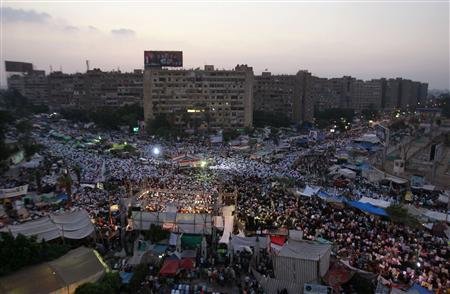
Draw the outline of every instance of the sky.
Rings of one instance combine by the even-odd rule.
[[[234,68],[238,63],[253,66],[256,75],[267,69],[275,74],[293,74],[303,68],[320,77],[338,77],[350,75],[364,80],[383,77],[402,77],[429,83],[429,89],[449,89],[449,69],[449,1],[403,2],[370,1],[362,2],[294,2],[290,1],[270,2],[167,2],[79,1],[1,1],[1,83],[5,87],[4,60],[24,61],[33,63],[36,69],[43,69],[48,73],[50,67],[67,72],[85,72],[87,59],[93,69],[129,71],[143,67],[143,50],[183,50],[183,61],[186,68],[202,67],[206,64],[212,64],[219,68]]]

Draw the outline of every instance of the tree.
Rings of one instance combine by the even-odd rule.
[[[78,183],[81,183],[81,174],[82,170],[80,166],[81,165],[76,164],[73,168],[74,171],[77,178]]]
[[[362,115],[366,118],[364,119],[369,120],[377,118],[379,115],[379,113],[374,104],[370,104],[368,108],[363,110],[362,111]]]
[[[233,129],[228,129],[223,131],[223,139],[226,143],[227,142],[236,138],[239,136],[239,132],[237,130]]]
[[[72,189],[72,186],[73,182],[71,176],[70,178],[70,174],[67,172],[59,177],[58,181],[58,185],[65,190],[68,196],[68,202],[70,206],[72,202],[71,196]]]
[[[274,127],[288,127],[290,126],[292,122],[290,120],[285,114],[281,113],[276,113],[261,111],[255,111],[253,114],[254,125],[257,127],[273,126]]]
[[[34,175],[36,183],[36,184],[38,191],[41,191],[42,187],[42,183],[41,180],[42,178],[41,173],[39,169],[37,169],[34,171]]]
[[[33,127],[30,121],[26,119],[20,121],[16,124],[16,128],[18,132],[24,134],[28,135],[31,131]]]
[[[18,270],[23,267],[55,259],[65,254],[69,249],[69,247],[60,244],[41,242],[37,241],[36,237],[27,237],[20,234],[16,237],[15,237],[9,233],[0,233],[0,276],[5,275]]]

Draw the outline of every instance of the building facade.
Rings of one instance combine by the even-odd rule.
[[[351,104],[350,108],[355,110],[355,112],[359,113],[363,111],[368,109],[377,110],[381,110],[382,94],[382,80],[372,80],[368,81],[358,80],[354,80],[352,87]]]
[[[143,74],[142,70],[136,70],[130,73],[123,73],[119,71],[105,72],[98,69],[94,69],[83,73],[68,74],[60,71],[55,71],[46,76],[44,71],[33,71],[29,73],[20,75],[13,75],[7,78],[9,88],[18,90],[21,94],[29,99],[33,104],[45,104],[54,109],[58,109],[68,107],[73,107],[85,109],[95,109],[101,107],[119,107],[124,105],[137,103],[142,105],[143,97]]]
[[[216,70],[210,65],[201,70],[200,69],[190,70],[182,69],[178,70],[153,68],[144,70],[144,115],[146,122],[162,115],[166,116],[175,125],[186,128],[196,128],[203,124],[211,128],[232,128],[251,127],[253,120],[253,84],[254,80],[253,69],[245,65],[239,65],[233,70]]]
[[[47,105],[49,103],[48,94],[48,87],[47,78],[44,71],[36,70],[32,70],[31,72],[20,74],[16,74],[12,75],[7,78],[7,84],[9,89],[15,89],[32,103],[37,105],[39,104],[43,104]]]
[[[255,111],[270,112],[276,115],[285,115],[292,123],[310,122],[313,120],[314,110],[314,102],[313,93],[316,88],[314,77],[307,71],[300,71],[295,75],[273,75],[269,72],[265,72],[260,75],[255,77],[254,94],[254,107]]]

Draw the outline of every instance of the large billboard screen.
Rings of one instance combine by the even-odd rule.
[[[32,63],[21,62],[11,61],[5,61],[5,71],[8,72],[30,72],[33,70],[33,66]]]
[[[183,67],[183,58],[182,51],[144,51],[144,58],[145,68],[160,67]]]

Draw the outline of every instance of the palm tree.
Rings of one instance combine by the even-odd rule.
[[[80,166],[77,163],[73,168],[74,171],[77,178],[78,183],[80,184],[81,182],[81,171],[82,171]]]
[[[70,178],[70,174],[67,172],[65,172],[59,177],[58,182],[59,187],[64,188],[68,196],[68,204],[70,205],[72,204],[71,193],[72,192],[71,187],[73,182],[71,176]]]
[[[39,170],[38,169],[34,171],[34,175],[36,182],[36,184],[38,191],[41,191],[42,186],[41,181],[41,174]]]

